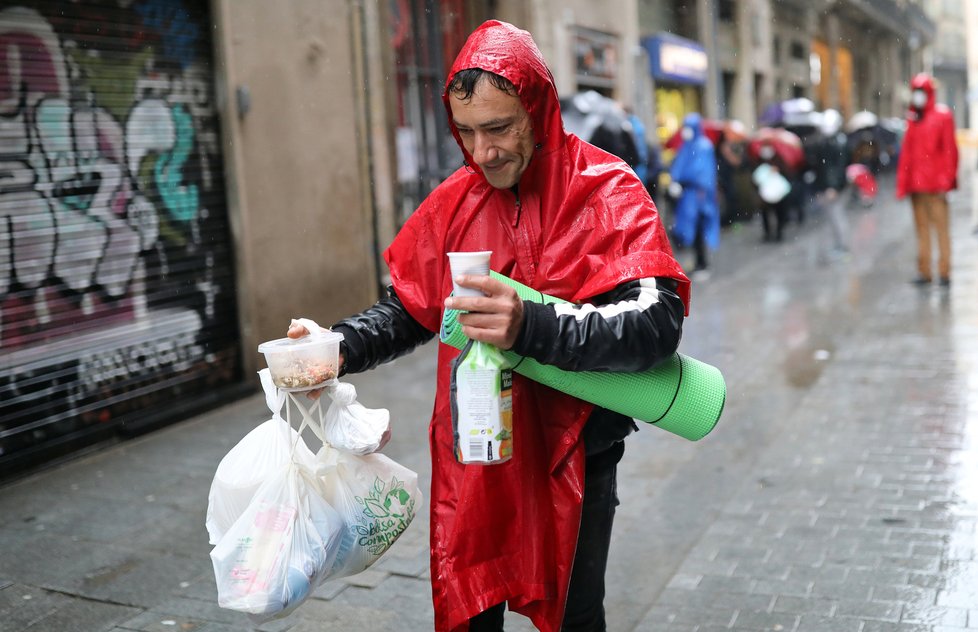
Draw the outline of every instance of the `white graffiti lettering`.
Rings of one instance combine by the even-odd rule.
[[[99,352],[80,359],[78,372],[82,391],[94,392],[100,387],[132,375],[140,375],[149,376],[163,372],[175,372],[186,371],[196,362],[202,361],[204,354],[203,347],[195,341],[196,332],[186,332],[169,339],[141,341],[126,347]]]

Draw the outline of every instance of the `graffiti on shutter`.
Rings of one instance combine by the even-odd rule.
[[[236,379],[238,353],[233,277],[217,118],[212,95],[212,68],[206,3],[169,0],[118,0],[110,2],[24,2],[0,11],[0,401],[0,459],[98,425],[115,424],[157,404],[202,393]]]

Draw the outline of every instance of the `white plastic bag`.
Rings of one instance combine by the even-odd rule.
[[[752,176],[752,180],[758,187],[758,191],[762,200],[771,204],[776,204],[786,197],[791,190],[791,184],[783,175],[768,164],[764,163],[756,168]]]
[[[334,579],[359,573],[377,561],[411,523],[422,503],[417,474],[380,453],[355,455],[324,446],[317,455],[320,479],[324,496],[339,514],[344,524],[344,532],[329,579]]]
[[[416,473],[379,454],[357,454],[350,451],[373,451],[390,423],[388,410],[368,410],[356,402],[355,388],[334,384],[326,388],[333,401],[325,419],[320,401],[310,404],[275,388],[267,369],[259,372],[272,418],[251,431],[222,459],[212,483],[207,514],[207,528],[214,547],[211,554],[221,607],[244,612],[259,623],[291,613],[321,582],[358,573],[375,563],[409,525],[422,502]],[[289,397],[301,410],[303,421],[296,432],[281,412]],[[323,441],[323,448],[314,456],[300,435],[307,426]],[[327,429],[330,439],[344,446],[346,451],[337,450],[326,440]]]
[[[294,446],[296,460],[310,469],[314,468],[314,455],[303,441],[297,441],[298,433],[280,416],[286,398],[285,394],[274,387],[268,369],[263,369],[259,374],[272,418],[253,429],[227,453],[218,466],[210,488],[206,522],[210,544],[215,545],[244,511],[263,481],[279,471],[291,460]]]
[[[390,415],[388,409],[368,409],[358,402],[355,387],[351,384],[336,381],[325,389],[331,401],[323,423],[323,438],[326,443],[339,450],[359,455],[371,453],[379,449],[383,436],[389,427]]]
[[[221,607],[247,613],[258,623],[287,615],[306,599],[313,590],[328,577],[333,567],[345,527],[339,515],[323,497],[313,473],[304,466],[291,461],[265,480],[246,509],[211,552],[218,592],[218,602]]]

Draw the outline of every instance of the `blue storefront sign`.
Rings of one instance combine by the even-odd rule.
[[[684,84],[703,85],[706,81],[709,64],[708,56],[703,46],[693,41],[667,33],[660,34],[642,39],[642,43],[650,58],[651,74],[655,80]]]

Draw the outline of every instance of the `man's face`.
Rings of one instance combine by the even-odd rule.
[[[925,107],[927,103],[928,97],[927,93],[921,89],[916,89],[912,91],[911,98],[911,106],[917,109],[921,109]]]
[[[491,186],[501,189],[509,188],[518,183],[533,155],[534,141],[530,117],[517,96],[508,93],[495,87],[487,80],[483,79],[478,82],[470,98],[462,100],[454,94],[450,94],[450,105],[453,119],[465,148],[482,171]]]

